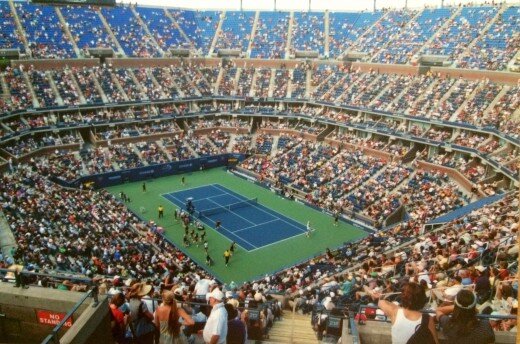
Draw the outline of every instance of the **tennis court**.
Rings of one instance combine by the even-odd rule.
[[[187,198],[193,198],[192,202],[195,207],[195,215],[199,217],[201,221],[215,229],[216,220],[222,222],[220,233],[246,250],[251,251],[306,233],[306,227],[298,222],[262,205],[261,200],[249,199],[218,184],[211,184],[180,191],[164,194],[162,196],[180,208],[185,209]]]

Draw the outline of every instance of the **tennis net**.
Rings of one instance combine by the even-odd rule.
[[[215,214],[229,211],[240,208],[245,207],[259,203],[257,198],[252,198],[254,199],[250,199],[230,204],[213,208],[206,209],[199,211],[195,211],[195,215],[200,218],[200,217],[205,216],[205,217],[210,216]]]

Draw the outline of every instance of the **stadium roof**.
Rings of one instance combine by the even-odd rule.
[[[177,0],[173,1],[169,0],[133,0],[132,3],[136,2],[141,5],[154,6],[175,7],[195,9],[220,9],[239,10],[241,5],[241,0]],[[484,3],[484,1],[478,0],[376,0],[376,9],[389,8],[401,8],[406,7],[411,8],[436,7],[440,7],[442,3],[446,6],[462,4],[475,4]],[[357,11],[372,10],[374,6],[373,0],[310,0],[310,6],[311,10],[321,11],[325,10],[338,11]],[[275,10],[275,4],[277,10],[309,10],[309,0],[242,0],[242,8],[245,10],[249,9],[254,10]],[[518,3],[517,0],[508,2]],[[122,3],[127,3],[130,1],[122,1]]]

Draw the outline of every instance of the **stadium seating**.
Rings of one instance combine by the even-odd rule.
[[[518,53],[519,7],[506,4],[349,13],[259,11],[255,36],[251,37],[256,11],[199,11],[123,6],[97,8],[68,5],[58,8],[15,1],[16,14],[6,2],[0,2],[0,49],[24,49],[23,34],[31,51],[5,66],[0,75],[0,204],[18,245],[11,257],[1,256],[0,267],[6,267],[10,258],[25,262],[31,269],[80,275],[148,279],[159,286],[169,267],[177,265],[187,288],[194,287],[197,276],[207,276],[205,270],[160,236],[155,225],[141,221],[125,206],[126,201],[102,191],[88,190],[77,178],[229,153],[246,155],[237,169],[259,184],[280,195],[369,226],[370,235],[325,254],[236,289],[234,293],[288,292],[297,309],[307,314],[316,305],[332,302],[337,306],[353,308],[370,303],[365,293],[375,288],[395,293],[409,278],[424,285],[435,302],[442,302],[442,289],[463,280],[465,285],[476,281],[476,266],[484,264],[506,289],[485,303],[494,313],[507,311],[507,276],[516,274],[518,194],[509,192],[519,183],[520,93],[516,74],[505,72]],[[127,58],[61,60],[76,57],[71,38],[79,49],[79,57],[88,57],[87,48],[121,46]],[[252,60],[195,58],[231,48],[246,54],[250,46]],[[447,55],[449,59],[442,68],[415,65],[422,54]],[[188,48],[191,57],[158,59],[171,48]],[[292,60],[292,53],[317,51],[322,59]],[[435,221],[457,213],[457,219],[439,227]],[[482,206],[483,196],[497,196],[498,202]],[[58,185],[78,186],[82,189],[64,188]],[[476,208],[466,212],[468,203]]]
[[[143,7],[139,6],[135,8],[137,12],[148,27],[155,40],[164,51],[166,51],[170,48],[181,48],[185,47],[187,43],[173,23],[170,18],[166,17],[163,9]]]
[[[287,39],[287,28],[289,21],[289,13],[285,12],[261,12],[258,22],[256,34],[253,41],[251,56],[253,58],[282,58],[285,56],[285,52]]]
[[[382,12],[378,11],[376,12],[348,13],[334,12],[330,12],[329,16],[330,26],[329,31],[330,41],[329,52],[330,57],[338,57],[342,55],[342,53],[350,48],[354,42],[378,20],[380,19]]]
[[[119,42],[124,52],[127,56],[142,57],[156,57],[160,55],[159,48],[154,43],[149,35],[147,35],[143,27],[141,26],[129,7],[118,6],[110,8],[102,7],[101,12],[109,24],[111,29]]]
[[[416,18],[407,23],[404,27],[403,32],[395,38],[390,40],[385,48],[381,49],[373,58],[373,62],[392,63],[402,64],[410,61],[411,57],[419,50],[452,15],[453,9],[445,8],[437,9],[424,9],[420,15]]]
[[[463,68],[487,69],[496,70],[505,70],[508,63],[514,55],[517,50],[518,42],[518,37],[515,37],[515,29],[520,23],[520,7],[516,6],[511,6],[502,13],[486,32],[482,33],[477,40],[476,44],[471,48],[467,56],[463,57],[459,64]]]
[[[115,44],[109,36],[101,20],[97,11],[91,7],[87,6],[68,6],[59,8],[68,25],[69,30],[74,38],[75,42],[79,49],[96,48],[100,47],[105,48],[112,48],[115,52],[118,50]]]
[[[25,51],[25,48],[22,41],[18,36],[16,32],[16,25],[13,18],[8,2],[0,2],[0,17],[2,25],[0,32],[0,46],[3,49],[20,49],[21,53]]]
[[[62,30],[60,21],[53,6],[37,5],[30,3],[16,2],[15,5],[19,18],[27,39],[32,55],[36,58],[66,58],[75,56],[72,46]]]
[[[425,53],[436,55],[446,55],[456,59],[466,49],[468,42],[472,42],[476,38],[477,38],[486,25],[492,20],[498,11],[496,7],[486,7],[464,7],[461,11],[453,20],[453,24],[447,27],[436,35],[432,43],[426,46]]]
[[[294,15],[294,21],[292,35],[292,49],[295,51],[318,51],[321,56],[324,52],[324,41],[325,37],[324,30],[324,14],[315,12],[296,12]]]
[[[255,15],[255,12],[249,11],[226,11],[225,18],[222,27],[222,31],[217,40],[215,47],[217,51],[220,49],[228,49],[239,50],[242,52],[247,52],[248,47]]]

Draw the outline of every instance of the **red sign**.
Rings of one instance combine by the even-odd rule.
[[[67,313],[62,313],[44,310],[37,310],[37,317],[40,324],[42,324],[49,325],[54,327],[60,323],[65,317]],[[71,327],[72,325],[72,317],[71,317],[64,323],[64,327]]]

